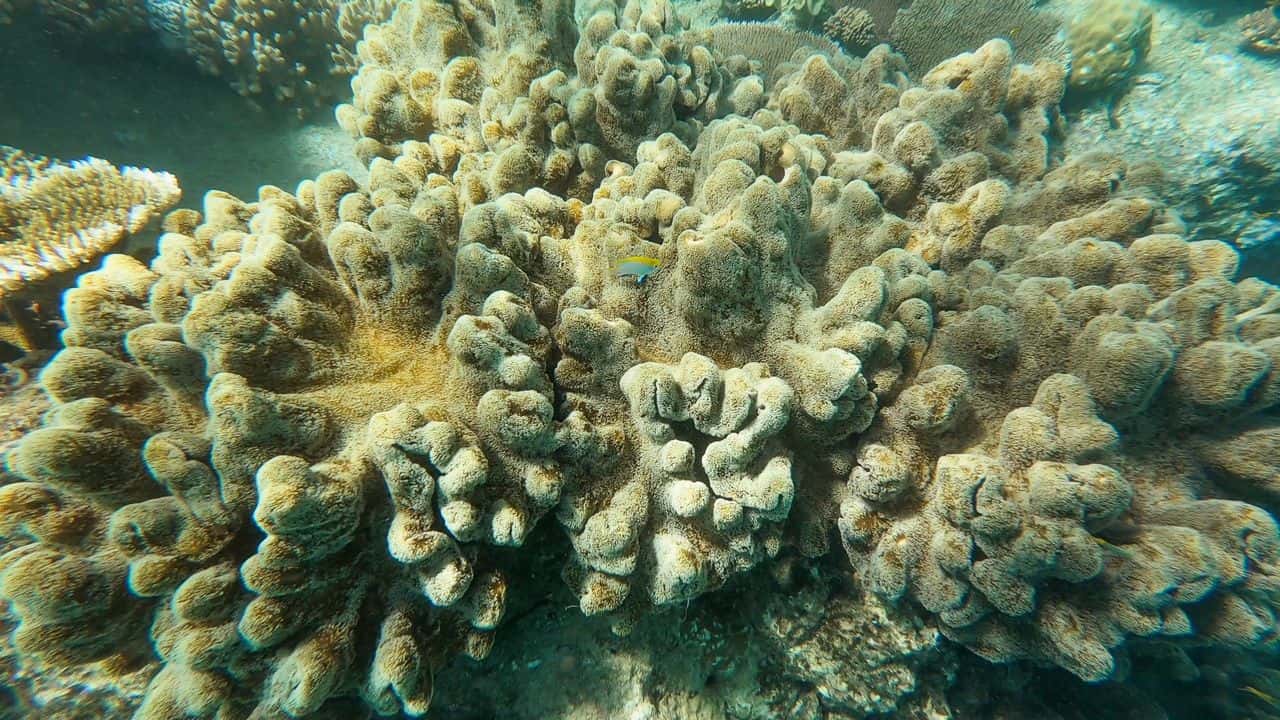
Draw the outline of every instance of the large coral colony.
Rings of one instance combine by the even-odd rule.
[[[49,665],[119,666],[152,652],[161,658],[135,719],[423,716],[431,700],[433,671],[455,654],[485,657],[520,578],[499,572],[496,554],[520,552],[536,523],[558,523],[570,541],[563,572],[586,615],[606,617],[621,634],[648,611],[685,603],[778,556],[818,558],[838,536],[863,588],[928,614],[949,639],[994,662],[1025,660],[1061,667],[1090,682],[1123,676],[1131,648],[1255,647],[1275,638],[1279,533],[1268,508],[1279,496],[1280,290],[1258,279],[1235,281],[1237,253],[1221,241],[1188,242],[1136,169],[1105,155],[1049,159],[1066,73],[1058,64],[1015,65],[1000,39],[937,65],[914,85],[886,45],[858,59],[806,46],[774,65],[716,51],[718,31],[747,37],[738,50],[763,56],[781,40],[771,28],[685,31],[667,2],[595,3],[575,22],[559,4],[415,2],[364,33],[352,101],[337,111],[370,171],[366,185],[337,170],[288,191],[266,185],[254,203],[213,191],[202,210],[171,213],[151,267],[115,254],[66,294],[64,346],[39,378],[55,407],[6,457],[19,482],[0,487],[0,533],[23,541],[1,559],[3,595],[20,618],[13,642]],[[636,255],[658,264],[644,284],[616,273],[617,262]]]

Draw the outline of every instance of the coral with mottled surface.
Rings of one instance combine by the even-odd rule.
[[[834,13],[823,23],[823,30],[829,36],[839,41],[844,49],[853,54],[861,54],[875,45],[878,37],[873,17],[867,10],[850,5],[846,5]]]
[[[1121,676],[1140,642],[1229,647],[1268,645],[1274,637],[1280,532],[1271,516],[1280,395],[1280,290],[1258,280],[1235,281],[1237,254],[1221,241],[1187,242],[1180,224],[1121,159],[1092,154],[1054,162],[1049,152],[1067,72],[1050,61],[1021,66],[1000,39],[941,63],[911,85],[902,59],[882,45],[861,59],[821,54],[777,65],[767,85],[748,58],[709,50],[662,2],[586,7],[576,45],[551,7],[505,8],[490,17],[420,0],[366,35],[353,103],[338,111],[371,168],[367,185],[333,171],[288,192],[266,185],[254,203],[210,192],[201,213],[173,215],[152,266],[114,255],[66,296],[66,347],[40,375],[55,408],[6,458],[20,482],[0,487],[0,521],[21,544],[0,560],[0,588],[21,621],[12,638],[21,651],[64,666],[160,656],[137,719],[336,717],[427,713],[437,672],[454,656],[486,657],[510,595],[525,593],[519,560],[552,551],[579,609],[624,634],[754,572],[818,571],[836,527],[862,591],[823,598],[824,616],[797,622],[794,608],[761,627],[774,643],[803,650],[784,672],[821,696],[809,710],[851,717],[910,705],[921,718],[941,711],[920,680],[942,663],[917,612],[955,642],[992,661],[1052,663],[1092,682]],[[707,713],[711,699],[682,692],[638,709],[652,718]],[[904,623],[882,649],[837,643],[833,635],[871,633],[878,623]],[[616,267],[632,256],[652,257],[657,269],[641,284]]]
[[[1141,63],[1150,47],[1153,18],[1152,10],[1144,1],[1118,0],[1095,0],[1068,24],[1067,41],[1071,56],[1071,70],[1068,81],[1072,87],[1088,93],[1114,89],[1132,74]]]

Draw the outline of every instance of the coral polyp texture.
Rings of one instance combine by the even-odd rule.
[[[0,245],[0,297],[17,292],[52,275],[81,267],[104,255],[125,238],[140,231],[175,204],[181,196],[177,181],[171,174],[130,167],[119,168],[96,158],[67,163],[27,154],[14,148],[0,146]]]
[[[991,661],[1037,660],[1094,680],[1123,677],[1130,643],[1240,647],[1269,643],[1276,633],[1276,457],[1280,380],[1280,291],[1260,280],[1235,281],[1237,254],[1221,241],[1186,242],[1179,222],[1114,156],[1053,157],[1067,70],[1051,62],[1020,66],[1000,39],[936,65],[914,85],[886,45],[858,58],[807,50],[773,64],[712,49],[709,32],[686,32],[668,3],[599,4],[583,11],[578,38],[557,4],[479,7],[408,1],[362,42],[353,102],[337,111],[370,166],[367,184],[335,170],[288,191],[266,185],[251,202],[213,191],[200,212],[171,214],[152,265],[114,255],[65,295],[65,347],[40,375],[54,408],[6,457],[19,482],[0,487],[0,530],[18,544],[0,560],[0,588],[19,618],[16,646],[47,663],[120,665],[155,654],[161,662],[136,719],[339,717],[427,713],[434,675],[453,655],[486,656],[521,576],[503,569],[547,541],[539,523],[563,532],[563,574],[582,611],[627,634],[646,613],[680,607],[754,569],[827,556],[837,536],[851,562],[851,581],[910,612],[923,611],[947,637]],[[645,258],[646,277],[618,271],[627,258]],[[889,711],[906,686],[877,697],[877,711]]]
[[[68,275],[93,263],[131,236],[138,234],[180,200],[181,193],[176,178],[168,173],[132,167],[120,168],[94,157],[72,162],[61,162],[0,145],[0,298],[15,327],[12,337],[14,344],[31,349],[45,344],[39,314],[26,308],[26,301],[55,298],[71,281]],[[11,334],[1,325],[0,339]]]

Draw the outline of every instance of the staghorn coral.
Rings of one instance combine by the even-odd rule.
[[[559,21],[527,8],[460,16],[456,7],[416,1],[367,34],[353,102],[337,114],[361,139],[371,171],[367,185],[334,171],[287,192],[267,185],[254,203],[210,192],[201,212],[174,216],[151,267],[114,255],[65,297],[66,347],[40,375],[55,408],[6,457],[19,482],[0,487],[0,525],[19,545],[0,559],[0,589],[20,619],[13,642],[51,664],[118,663],[154,652],[162,662],[135,717],[286,718],[427,713],[435,671],[456,654],[485,657],[520,577],[499,572],[504,560],[547,549],[539,523],[564,533],[563,574],[581,609],[625,633],[653,611],[680,607],[762,565],[780,569],[826,555],[833,523],[864,589],[927,611],[944,634],[992,661],[1037,660],[1094,680],[1122,676],[1131,640],[1243,647],[1272,640],[1280,533],[1273,518],[1280,290],[1257,280],[1234,282],[1237,256],[1222,242],[1186,242],[1179,224],[1114,157],[1049,158],[1067,71],[1050,62],[1019,66],[1003,40],[942,62],[911,86],[902,59],[882,45],[862,59],[821,55],[778,65],[768,87],[743,55],[723,57],[681,29],[669,4],[586,7],[577,44],[570,49]],[[885,663],[870,683],[824,679],[820,688],[841,712],[889,711],[910,690],[919,638],[877,657],[779,627],[778,643],[805,642],[814,664],[791,671],[807,682],[847,657]],[[643,285],[616,274],[616,261],[639,254],[659,261]],[[858,626],[859,614],[833,607],[825,633]],[[526,29],[507,44],[498,30],[514,22]]]
[[[1114,87],[1126,79],[1139,66],[1150,47],[1153,18],[1151,7],[1144,2],[1129,2],[1125,0],[1094,0],[1089,7],[1073,20],[1067,30],[1067,41],[1071,56],[1071,70],[1068,83],[1074,88],[1086,92],[1095,92]]]
[[[41,287],[62,274],[84,267],[113,249],[124,239],[139,232],[178,201],[180,194],[176,178],[166,173],[131,167],[118,168],[96,158],[66,163],[27,154],[15,148],[0,145],[0,261],[0,298],[17,327],[18,343],[28,348],[41,344],[42,333],[35,318],[23,306],[22,299],[37,297]],[[56,296],[57,287],[44,295]]]

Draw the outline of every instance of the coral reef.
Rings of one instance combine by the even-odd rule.
[[[191,0],[18,0],[15,7],[0,3],[0,22],[9,22],[31,13],[56,32],[75,38],[91,37],[96,46],[116,46],[147,32],[165,46],[192,59],[206,73],[226,78],[236,91],[247,96],[266,96],[303,111],[313,104],[326,104],[345,95],[348,79],[356,70],[355,47],[366,25],[387,20],[396,4],[393,0],[247,0],[208,2]]]
[[[1044,58],[1065,58],[1065,51],[1057,37],[1063,22],[1054,11],[1033,0],[989,0],[982,2],[955,2],[951,0],[914,0],[896,14],[888,33],[889,43],[905,56],[913,75],[922,75],[943,60],[964,51],[972,50],[993,37],[1006,38],[1014,48],[1018,62],[1030,62]]]
[[[514,606],[491,656],[476,667],[447,667],[439,677],[432,711],[442,717],[481,717],[497,714],[517,720],[548,718],[651,718],[655,720],[768,720],[775,718],[947,717],[945,691],[951,682],[960,655],[908,608],[894,608],[847,585],[836,572],[811,575],[807,572],[782,585],[758,573],[741,578],[733,588],[665,616],[646,617],[626,639],[612,635],[606,627],[581,622],[573,608],[563,610],[555,587],[529,593],[539,603],[523,610]],[[538,576],[537,564],[524,570],[529,577]],[[553,572],[547,572],[546,583],[559,583]]]
[[[1084,92],[1096,92],[1114,88],[1128,78],[1141,63],[1150,48],[1153,17],[1152,9],[1144,1],[1118,0],[1095,0],[1068,25],[1067,41],[1071,55],[1071,70],[1068,81],[1071,87]]]
[[[75,35],[94,34],[107,38],[132,35],[147,30],[147,3],[143,0],[6,0],[0,3],[0,23],[8,23],[34,12],[47,24],[58,31]]]
[[[1243,45],[1250,50],[1265,55],[1275,55],[1280,54],[1280,5],[1251,13],[1240,19],[1239,24],[1243,39]]]
[[[0,298],[17,328],[17,336],[10,340],[29,349],[42,344],[38,318],[33,318],[22,305],[58,275],[80,269],[104,255],[130,235],[136,234],[179,201],[180,192],[176,179],[171,174],[130,167],[119,168],[96,158],[66,163],[27,154],[15,148],[0,145],[0,261]],[[47,295],[56,299],[50,305],[56,305],[57,288]]]
[[[1275,62],[1255,54],[1240,52],[1237,28],[1225,19],[1218,25],[1201,26],[1203,9],[1168,3],[1154,4],[1155,26],[1163,29],[1125,93],[1082,106],[1074,115],[1062,149],[1069,155],[1102,150],[1145,164],[1144,175],[1161,175],[1159,193],[1186,222],[1189,240],[1215,239],[1230,243],[1243,252],[1242,275],[1258,275],[1275,281],[1280,275],[1273,248],[1280,239],[1280,218],[1274,211],[1280,207],[1280,125],[1271,120],[1280,114],[1280,93],[1275,92]]]
[[[721,9],[724,16],[742,20],[763,20],[775,18],[785,25],[800,28],[806,27],[829,11],[826,0],[721,0]]]
[[[941,62],[912,85],[903,59],[881,45],[862,58],[821,54],[774,64],[712,49],[663,2],[594,3],[582,9],[576,41],[563,6],[504,4],[483,8],[415,0],[364,35],[352,102],[336,111],[370,169],[367,184],[333,170],[290,191],[265,185],[252,203],[212,191],[200,211],[171,214],[152,265],[115,254],[65,295],[65,346],[39,376],[55,407],[5,457],[18,482],[0,486],[0,531],[15,547],[0,558],[0,591],[20,621],[11,638],[19,651],[54,666],[120,667],[160,659],[135,719],[423,716],[432,702],[436,675],[454,656],[487,657],[509,598],[526,592],[517,559],[552,550],[577,607],[625,636],[647,620],[759,572],[828,564],[836,528],[860,590],[821,597],[822,618],[784,609],[761,629],[775,646],[804,649],[784,675],[813,688],[809,709],[853,717],[903,707],[936,713],[940,689],[919,684],[944,662],[918,612],[955,642],[992,661],[1053,664],[1091,682],[1123,678],[1142,643],[1239,649],[1273,642],[1280,536],[1274,518],[1280,366],[1280,290],[1259,280],[1235,281],[1238,255],[1224,242],[1185,240],[1181,224],[1122,159],[1094,153],[1050,161],[1068,71],[1050,60],[1023,66],[1003,39]],[[641,716],[693,717],[704,700],[676,694]],[[657,269],[641,283],[617,273],[619,261],[653,257]],[[849,635],[883,636],[884,647],[848,643]]]
[[[393,0],[263,0],[211,3],[173,0],[169,3],[151,1],[150,6],[181,5],[180,9],[167,9],[169,16],[156,12],[165,40],[187,52],[206,73],[226,77],[237,91],[248,96],[269,95],[283,103],[295,105],[326,101],[341,97],[348,79],[356,70],[355,47],[366,25],[387,19],[396,4]]]
[[[834,13],[824,22],[823,29],[827,35],[837,40],[846,51],[852,54],[863,54],[877,43],[878,37],[873,16],[867,10],[849,5],[841,8]]]
[[[839,46],[826,37],[805,31],[792,30],[774,23],[740,22],[721,22],[696,32],[696,41],[722,57],[740,55],[751,63],[752,72],[759,74],[766,83],[777,78],[777,73],[786,66],[804,62],[811,55],[822,54],[837,63],[843,54]],[[691,39],[695,39],[695,32],[685,33]],[[741,109],[748,109],[751,104],[744,104]]]

